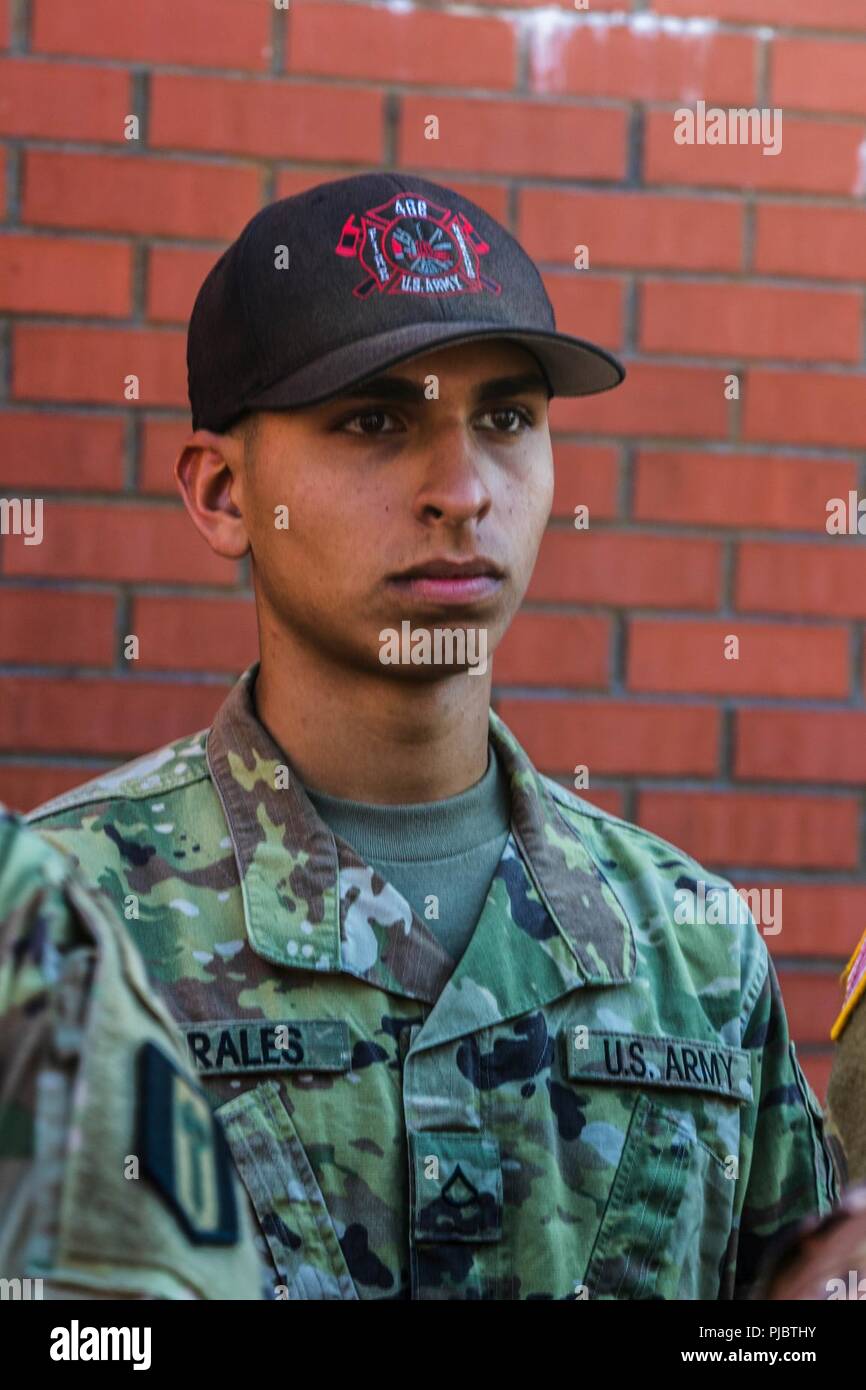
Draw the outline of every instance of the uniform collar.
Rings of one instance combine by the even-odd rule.
[[[245,671],[218,712],[207,739],[207,762],[225,813],[239,869],[248,938],[257,954],[282,965],[350,973],[388,991],[435,1003],[449,979],[455,988],[469,970],[489,976],[506,956],[500,990],[492,990],[497,1015],[521,1011],[527,989],[535,1006],[571,987],[625,984],[634,974],[636,951],[630,923],[583,838],[562,815],[552,794],[516,739],[491,709],[488,729],[510,783],[511,833],[478,924],[457,969],[428,926],[414,914],[405,900],[321,820],[287,759],[255,712],[253,690],[259,663]],[[515,934],[507,950],[504,935]]]

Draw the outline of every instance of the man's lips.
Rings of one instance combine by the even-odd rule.
[[[444,603],[461,603],[476,602],[493,594],[501,587],[502,579],[491,575],[478,575],[460,578],[455,576],[449,577],[420,576],[395,578],[388,581],[390,586],[398,590],[404,597],[431,600]]]
[[[462,604],[478,602],[494,594],[502,586],[504,574],[500,567],[485,557],[463,562],[444,559],[430,561],[389,577],[387,583],[399,591],[404,598],[439,602],[446,604]]]

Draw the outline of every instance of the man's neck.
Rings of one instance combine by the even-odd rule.
[[[264,648],[252,696],[258,715],[305,785],[337,797],[388,805],[441,800],[463,792],[482,778],[488,766],[488,717],[492,671],[475,677],[466,672],[436,681],[405,680],[331,663],[320,654],[294,648],[289,652]]]

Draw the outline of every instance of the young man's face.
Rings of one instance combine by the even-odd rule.
[[[525,594],[552,502],[553,464],[548,424],[548,386],[535,358],[517,344],[501,339],[473,342],[417,356],[336,399],[306,409],[262,414],[231,489],[251,546],[260,615],[272,637],[286,630],[342,662],[417,680],[437,679],[448,673],[439,666],[380,666],[381,632],[409,619],[412,628],[485,628],[488,654],[494,649]],[[442,561],[484,561],[485,576],[406,578],[406,569]],[[275,508],[288,507],[289,529],[274,527]],[[439,398],[428,399],[431,376]]]

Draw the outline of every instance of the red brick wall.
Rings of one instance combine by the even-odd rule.
[[[496,705],[543,768],[559,776],[588,763],[592,798],[674,840],[742,885],[783,888],[784,931],[769,937],[810,1079],[823,1094],[839,969],[866,923],[863,847],[866,724],[862,638],[866,588],[864,540],[827,536],[826,500],[866,485],[863,279],[866,268],[866,6],[846,0],[663,0],[623,22],[626,0],[592,0],[592,12],[495,0],[386,7],[293,0],[285,13],[266,0],[0,0],[0,128],[6,194],[0,298],[9,318],[0,343],[0,490],[46,499],[46,540],[37,547],[0,537],[0,798],[23,809],[111,764],[208,723],[228,683],[256,655],[248,572],[216,560],[188,523],[174,493],[170,468],[185,425],[184,327],[197,285],[219,252],[261,203],[362,167],[410,167],[458,187],[508,224],[541,264],[562,328],[607,344],[628,362],[628,383],[597,400],[554,402],[558,476],[555,512],[526,605],[496,659]],[[671,136],[673,109],[703,98],[708,104],[783,108],[783,153],[770,158],[753,146],[677,146]],[[140,635],[141,661],[123,660],[122,636]],[[124,402],[123,377],[140,376],[142,401]],[[573,269],[574,245],[589,245],[591,271]],[[589,531],[570,524],[577,504],[590,506]],[[726,373],[739,374],[740,400],[724,399]],[[723,659],[725,635],[740,637],[740,660]],[[429,113],[440,117],[439,142],[422,138]],[[141,139],[123,138],[127,115],[140,116]]]

